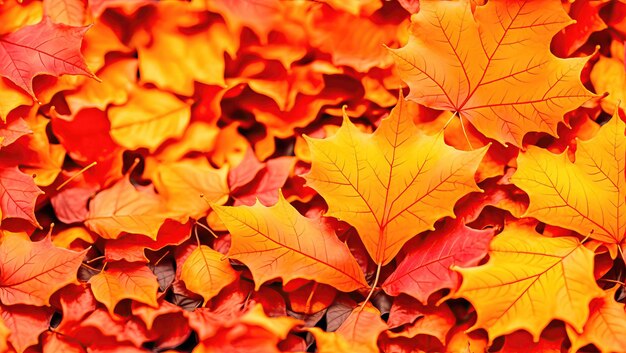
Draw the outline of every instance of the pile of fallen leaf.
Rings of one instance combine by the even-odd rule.
[[[626,204],[625,70],[626,2],[617,0],[437,1],[395,0],[202,0],[180,1],[124,0],[3,0],[0,13],[0,353],[279,352],[359,353],[466,352],[625,352]]]

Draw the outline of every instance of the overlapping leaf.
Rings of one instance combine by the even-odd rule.
[[[75,74],[84,75],[95,78],[86,65],[80,51],[80,47],[83,36],[90,27],[75,27],[53,23],[49,17],[44,17],[40,23],[22,28],[15,32],[0,37],[0,75],[7,77],[14,83],[34,97],[35,96],[32,85],[33,78],[38,75],[43,74],[59,75],[66,74]]]
[[[519,147],[525,134],[532,131],[541,131],[556,135],[558,123],[562,121],[565,113],[576,108],[593,96],[580,82],[580,75],[587,58],[558,58],[550,52],[550,39],[560,30],[572,22],[558,1],[531,1],[499,0],[490,2],[472,11],[470,1],[447,2],[431,1],[420,3],[420,11],[412,17],[412,26],[408,44],[400,49],[392,50],[401,76],[411,89],[408,98],[430,107],[458,112],[461,119],[467,119],[483,134],[502,143],[512,143]]]
[[[257,289],[265,282],[276,277],[281,277],[285,283],[297,278],[308,279],[331,285],[342,291],[352,291],[366,286],[365,278],[357,263],[345,245],[340,242],[332,232],[319,222],[300,215],[297,210],[286,201],[281,194],[276,206],[266,207],[258,203],[252,206],[213,206],[214,209],[232,234],[233,240],[228,256],[242,262],[248,266],[253,274]]]
[[[122,261],[109,264],[106,269],[92,277],[89,281],[94,297],[108,308],[110,314],[113,315],[116,306],[122,299],[131,299],[155,307],[157,306],[157,298],[158,284],[157,279],[144,263],[131,263]]]
[[[310,173],[306,175],[307,183],[324,197],[329,206],[328,215],[346,221],[356,228],[368,252],[377,264],[388,264],[406,242],[420,232],[433,228],[434,223],[440,218],[453,215],[453,204],[466,193],[479,190],[474,181],[474,173],[487,148],[465,153],[445,145],[442,134],[435,136],[428,136],[418,130],[406,112],[404,98],[400,97],[399,103],[373,134],[362,133],[345,114],[343,124],[334,136],[322,140],[308,139],[312,157],[312,165]]]
[[[554,319],[562,320],[581,332],[589,314],[589,303],[595,298],[602,296],[602,292],[595,282],[593,271],[593,252],[583,246],[576,238],[570,237],[550,238],[541,236],[531,229],[524,226],[508,225],[508,227],[491,242],[489,253],[489,261],[484,265],[472,268],[457,268],[463,277],[462,284],[454,296],[467,298],[476,310],[478,318],[473,327],[487,329],[491,343],[495,337],[521,329],[530,332],[536,341],[543,330]]]
[[[620,244],[626,234],[626,138],[625,133],[626,125],[616,112],[609,122],[603,126],[595,137],[587,141],[579,141],[576,151],[576,161],[572,163],[565,152],[559,155],[532,146],[518,157],[518,168],[512,178],[513,183],[529,194],[531,203],[525,215],[536,218],[547,223],[571,229],[583,235],[611,244]]]
[[[69,284],[77,282],[77,272],[86,252],[77,252],[55,247],[48,236],[39,242],[31,242],[28,238],[18,235],[8,234],[0,238],[0,303],[7,305],[23,304],[36,305],[49,305],[50,296],[56,291]]]

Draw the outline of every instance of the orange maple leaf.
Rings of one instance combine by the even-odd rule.
[[[285,283],[296,278],[308,279],[334,286],[339,290],[348,292],[367,286],[364,275],[345,244],[341,243],[334,233],[317,221],[303,217],[280,193],[278,202],[273,207],[266,207],[257,202],[254,206],[212,206],[229,230],[233,238],[228,257],[239,260],[248,266],[252,272],[257,290],[265,281],[278,277],[282,277]]]
[[[626,340],[622,334],[626,329],[626,316],[624,310],[624,304],[615,301],[615,294],[619,287],[618,285],[613,288],[605,291],[604,296],[593,301],[590,306],[590,315],[581,333],[568,326],[566,330],[572,344],[571,351],[575,352],[587,345],[592,343],[603,352],[621,352],[626,351]]]
[[[572,22],[558,1],[496,0],[479,7],[473,12],[469,1],[427,1],[420,3],[420,11],[412,17],[412,26],[408,44],[401,48],[392,50],[401,76],[411,89],[409,99],[433,108],[458,112],[461,119],[466,118],[483,134],[504,144],[511,143],[520,146],[525,133],[538,130],[557,136],[556,128],[565,113],[578,107],[593,96],[580,81],[581,70],[589,58],[559,59],[550,52],[550,40],[557,32]]]
[[[80,52],[81,39],[90,26],[80,27],[75,27],[54,23],[45,15],[41,22],[35,25],[26,26],[12,33],[0,37],[0,75],[8,78],[35,98],[32,83],[34,77],[41,74],[49,74],[53,75],[72,74],[83,75],[97,79],[95,75],[89,70]]]
[[[456,201],[469,192],[480,190],[474,180],[474,173],[488,147],[469,152],[459,151],[445,144],[442,133],[435,136],[427,136],[418,129],[406,112],[406,101],[401,97],[397,105],[373,134],[362,133],[344,113],[343,124],[334,136],[324,139],[307,139],[311,150],[312,164],[310,173],[305,176],[307,183],[325,199],[329,206],[328,215],[346,221],[356,228],[369,254],[377,264],[384,265],[390,262],[406,242],[419,233],[433,228],[434,223],[442,217],[454,215],[453,208]]]
[[[508,224],[504,231],[494,238],[490,245],[489,261],[482,266],[470,268],[456,268],[461,274],[463,278],[460,288],[452,295],[457,298],[463,297],[469,300],[476,310],[478,318],[472,329],[485,328],[489,334],[490,344],[498,336],[523,329],[532,334],[533,338],[537,341],[543,329],[554,319],[562,319],[580,332],[589,314],[589,304],[592,299],[602,296],[602,291],[595,282],[593,267],[594,253],[583,246],[576,238],[570,237],[549,238],[537,234],[531,227],[515,224]]]
[[[56,247],[52,243],[49,236],[38,242],[33,242],[24,236],[9,233],[1,237],[0,248],[0,302],[6,305],[22,304],[37,305],[49,305],[50,296],[59,289],[71,283],[77,283],[76,273],[87,251],[78,252]]]
[[[107,264],[106,270],[99,273],[90,278],[89,282],[95,298],[102,303],[108,308],[110,315],[115,316],[114,311],[117,304],[124,299],[131,299],[154,307],[158,307],[157,300],[157,293],[159,286],[156,277],[145,264],[136,262],[132,263],[124,261],[121,261]]]

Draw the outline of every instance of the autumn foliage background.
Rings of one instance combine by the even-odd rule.
[[[624,134],[626,3],[618,0],[452,1],[372,0],[221,0],[161,1],[139,0],[3,0],[0,13],[0,352],[131,352],[321,352],[325,353],[494,352],[626,352],[624,236],[626,231],[626,139]]]

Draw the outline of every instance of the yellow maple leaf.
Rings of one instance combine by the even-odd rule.
[[[384,265],[390,262],[406,242],[419,233],[433,228],[435,222],[444,216],[454,216],[453,207],[456,201],[469,192],[480,190],[474,180],[474,174],[488,147],[469,152],[459,151],[445,144],[441,133],[435,136],[429,136],[419,131],[406,111],[406,101],[401,96],[398,104],[373,134],[362,133],[345,114],[343,124],[334,136],[324,139],[307,138],[311,152],[312,165],[310,173],[305,176],[307,183],[325,199],[329,206],[328,215],[346,221],[356,228],[368,252],[376,263]]]
[[[487,330],[491,343],[496,337],[522,329],[529,331],[537,342],[542,330],[554,319],[564,320],[580,333],[587,319],[591,300],[604,294],[595,282],[593,269],[594,253],[585,247],[574,237],[549,238],[537,234],[533,229],[515,224],[509,224],[490,244],[489,261],[482,266],[470,268],[455,268],[463,277],[462,284],[453,296],[467,298],[476,310],[478,319],[472,329],[483,328]]]
[[[333,286],[339,290],[348,292],[367,286],[364,275],[346,245],[340,242],[334,233],[317,221],[302,216],[280,193],[278,202],[274,206],[266,207],[258,202],[251,206],[212,206],[232,235],[232,242],[228,257],[242,261],[252,273],[257,291],[265,281],[278,277],[283,278],[284,283],[297,278],[312,280]]]
[[[624,238],[626,229],[626,179],[625,175],[626,155],[626,138],[625,133],[626,125],[616,113],[609,122],[602,126],[594,138],[578,143],[575,163],[569,160],[567,152],[557,155],[545,150],[532,146],[525,152],[518,156],[518,169],[510,180],[530,196],[530,204],[525,216],[534,217],[549,224],[573,230],[585,236],[589,235],[593,238],[611,244],[620,244]],[[615,257],[616,251],[613,245],[612,253]]]
[[[531,131],[546,132],[556,136],[556,128],[565,113],[576,108],[593,96],[580,82],[580,73],[588,57],[559,59],[550,52],[550,41],[555,34],[572,22],[558,1],[536,1],[496,0],[479,7],[472,13],[470,1],[426,1],[420,3],[420,11],[412,17],[412,26],[408,44],[402,48],[392,50],[401,76],[411,89],[408,98],[432,108],[459,112],[460,118],[466,118],[483,134],[504,144],[511,143],[520,146],[524,135]]]

